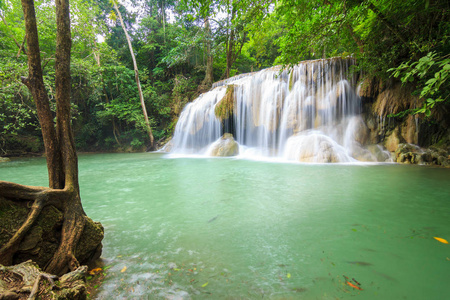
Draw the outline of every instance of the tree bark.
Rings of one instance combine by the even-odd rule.
[[[144,116],[148,134],[149,135],[150,143],[149,147],[152,151],[154,148],[154,139],[147,112],[142,92],[139,78],[139,74],[137,65],[130,38],[127,31],[125,26],[120,12],[117,5],[116,0],[113,0],[113,4],[118,16],[127,40],[129,48],[133,63],[135,75],[135,79],[137,84],[139,95],[140,100]]]
[[[29,74],[27,78],[22,77],[22,81],[29,89],[35,101],[39,120],[41,127],[44,145],[46,151],[49,180],[49,186],[52,188],[62,188],[63,186],[60,151],[55,129],[53,122],[53,116],[50,109],[49,100],[44,85],[41,64],[40,50],[35,13],[34,1],[30,0],[22,0],[22,5],[24,13],[26,36],[28,48],[28,62]]]

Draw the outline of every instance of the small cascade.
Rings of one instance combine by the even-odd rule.
[[[212,89],[187,105],[181,114],[170,147],[171,153],[208,155],[210,146],[225,133],[230,133],[239,145],[239,155],[244,157],[261,158],[267,157],[306,162],[353,162],[357,160],[376,161],[376,157],[363,147],[367,139],[368,130],[361,117],[361,102],[355,91],[356,78],[348,78],[350,66],[356,62],[352,59],[336,58],[303,62],[289,70],[276,67],[249,74],[240,75],[215,84]],[[231,102],[224,103],[230,96]],[[218,110],[223,114],[218,116]]]

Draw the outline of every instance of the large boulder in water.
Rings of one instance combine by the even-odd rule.
[[[225,133],[223,136],[211,145],[209,151],[209,155],[213,156],[224,157],[231,156],[235,156],[239,154],[239,144],[234,140],[233,135],[229,133]]]
[[[302,162],[326,163],[345,162],[349,162],[353,160],[347,153],[345,149],[334,141],[329,137],[318,132],[313,131],[296,135],[289,138],[286,144],[285,154],[285,158]]]

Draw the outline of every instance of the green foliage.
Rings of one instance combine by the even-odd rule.
[[[396,68],[392,68],[387,71],[392,72],[393,77],[399,77],[404,84],[413,82],[417,83],[418,90],[417,92],[421,98],[425,99],[423,106],[411,112],[414,113],[424,113],[427,117],[431,115],[431,111],[438,102],[449,102],[450,88],[450,59],[449,55],[444,56],[440,56],[435,52],[429,52],[427,55],[414,62],[410,61],[404,62]]]
[[[198,87],[205,77],[207,61],[212,56],[214,81],[221,80],[229,67],[230,76],[253,71],[279,64],[294,64],[301,60],[337,56],[354,56],[359,66],[367,75],[387,77],[391,74],[404,82],[416,85],[420,96],[424,99],[424,106],[414,111],[429,114],[443,103],[448,103],[449,88],[448,83],[450,43],[449,4],[445,1],[408,0],[404,1],[376,0],[293,0],[273,1],[269,0],[215,1],[184,0],[180,1],[143,0],[135,3],[134,14],[119,4],[119,8],[131,38],[136,57],[145,102],[156,142],[169,137],[172,133],[178,116],[186,104],[194,99],[202,89]],[[126,40],[120,25],[112,13],[113,9],[109,0],[71,0],[72,32],[72,120],[78,150],[143,149],[148,140],[134,76],[133,66]],[[24,38],[23,14],[19,1],[10,1],[7,8],[0,5],[0,13],[6,22],[0,22],[0,143],[28,137],[39,138],[39,126],[33,101],[28,91],[20,82],[19,77],[27,75],[26,56],[17,50]],[[55,111],[54,86],[55,16],[51,0],[36,1],[45,85],[50,98],[51,106]],[[218,115],[228,115],[230,111],[228,102],[224,102]],[[103,36],[106,42],[97,42],[97,36]],[[227,66],[230,57],[233,63]]]

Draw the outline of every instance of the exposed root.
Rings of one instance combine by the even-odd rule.
[[[49,188],[44,187],[28,186],[19,184],[5,181],[0,181],[0,195],[5,197],[17,200],[27,201],[36,199],[38,195],[45,191],[52,190]]]
[[[87,270],[86,266],[81,267],[71,272],[60,277],[45,273],[40,271],[39,267],[31,261],[27,261],[20,264],[8,267],[0,265],[0,300],[2,297],[12,297],[4,299],[22,299],[28,294],[27,300],[34,299],[86,299],[86,289],[85,278]],[[43,283],[43,278],[47,280],[49,284]]]
[[[80,238],[85,224],[85,219],[79,208],[81,208],[81,202],[78,195],[70,204],[66,206],[60,246],[47,266],[44,268],[47,272],[60,275],[65,273],[69,270],[73,271],[79,267],[79,263],[75,256],[74,250],[75,252],[76,245]]]
[[[26,220],[14,234],[12,238],[0,249],[0,264],[11,265],[14,254],[18,251],[20,244],[31,228],[39,216],[45,206],[52,205],[63,210],[64,214],[64,220],[62,229],[60,246],[44,269],[49,273],[61,275],[68,271],[77,269],[80,265],[76,257],[75,249],[83,231],[85,223],[85,215],[82,207],[80,198],[77,190],[67,188],[62,190],[40,187],[26,186],[10,182],[0,181],[0,196],[6,197],[14,201],[34,200],[29,214]]]
[[[31,211],[29,215],[26,220],[13,236],[0,250],[0,264],[9,265],[12,263],[12,259],[14,254],[17,250],[22,240],[36,220],[44,207],[46,203],[47,195],[44,191],[38,194],[38,195],[31,208]]]
[[[44,273],[40,273],[37,277],[34,284],[30,294],[28,298],[28,300],[32,300],[36,299],[37,294],[39,290],[39,284],[41,279],[46,279],[49,281],[50,285],[50,289],[53,290],[58,289],[58,288],[55,284],[54,279],[55,279],[59,278],[56,276]]]

